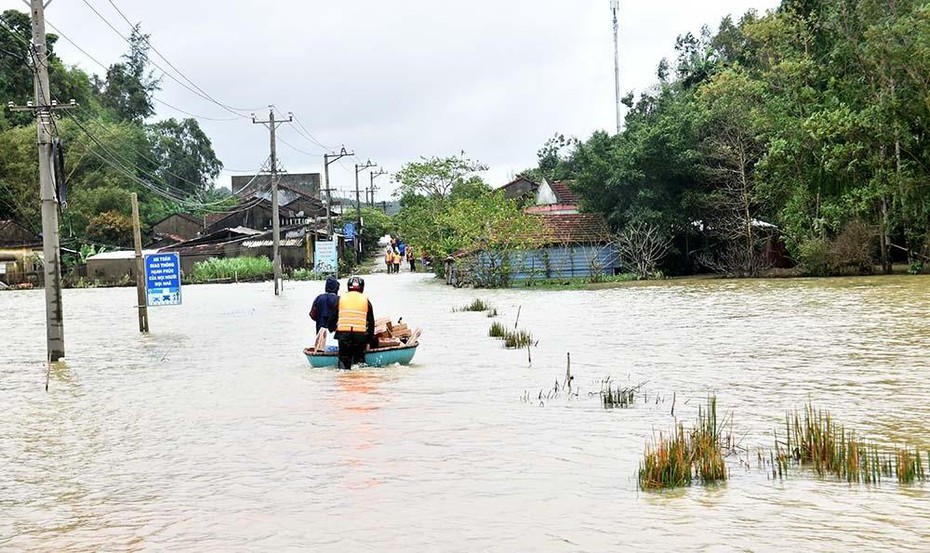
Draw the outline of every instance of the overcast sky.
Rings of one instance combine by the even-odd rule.
[[[343,144],[358,155],[330,166],[334,189],[354,189],[354,163],[370,159],[391,172],[418,156],[449,155],[463,151],[491,166],[486,178],[493,186],[503,184],[516,172],[535,165],[537,149],[556,132],[584,138],[597,130],[615,127],[612,26],[609,0],[475,0],[452,2],[437,0],[275,0],[112,0],[133,21],[140,21],[159,52],[210,96],[220,102],[267,118],[268,104],[293,113],[319,143],[339,149]],[[722,17],[775,8],[779,0],[621,0],[620,45],[622,91],[641,91],[655,83],[655,68],[662,57],[671,57],[676,36],[709,25],[715,29]],[[196,115],[233,121],[200,120],[224,166],[235,171],[256,170],[268,156],[268,131],[190,92],[166,76],[156,98]],[[48,21],[100,62],[110,64],[126,51],[128,45],[88,7],[89,3],[127,37],[130,29],[108,0],[54,0],[45,11]],[[288,172],[322,171],[322,148],[286,124],[279,130],[279,161]],[[63,39],[57,49],[66,63],[77,64],[90,73],[103,74],[103,69]],[[157,117],[187,117],[160,103]],[[0,7],[27,10],[21,0],[0,0]],[[383,176],[381,199],[388,199],[389,176]],[[227,187],[231,173],[225,170],[218,183]],[[152,59],[170,72],[166,63],[152,53]]]

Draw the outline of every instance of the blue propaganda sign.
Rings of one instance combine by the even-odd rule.
[[[347,241],[352,241],[355,239],[356,231],[356,227],[355,223],[347,222],[344,226],[344,236]]]
[[[181,273],[180,262],[178,253],[156,254],[146,255],[144,260],[146,283],[147,306],[181,305]]]

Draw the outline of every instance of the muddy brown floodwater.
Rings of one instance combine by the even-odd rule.
[[[737,549],[765,550],[930,549],[930,485],[866,487],[798,475],[780,482],[730,459],[731,478],[725,485],[654,493],[639,492],[635,475],[647,438],[673,424],[668,398],[676,394],[676,415],[689,422],[708,393],[717,393],[721,410],[734,412],[733,430],[747,447],[770,446],[786,412],[811,400],[863,435],[889,447],[902,442],[930,449],[930,278],[903,277],[821,280],[671,282],[596,291],[454,290],[419,275],[379,275],[367,279],[376,314],[401,317],[425,331],[414,366],[344,372],[311,369],[300,353],[313,334],[307,312],[322,283],[287,284],[282,297],[273,297],[271,283],[185,287],[183,306],[150,309],[152,334],[138,335],[132,289],[67,290],[64,295],[67,362],[54,367],[45,393],[43,292],[0,292],[0,551],[390,551],[565,551]],[[510,326],[522,305],[520,324],[539,340],[529,367],[525,351],[508,351],[486,336],[490,321],[484,314],[452,313],[452,308],[476,297],[490,300]],[[608,374],[617,382],[649,382],[633,409],[604,411],[595,394]],[[538,402],[539,394],[564,377],[566,352],[571,352],[579,397]]]

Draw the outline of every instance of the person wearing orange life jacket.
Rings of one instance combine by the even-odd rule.
[[[371,303],[364,294],[364,280],[356,275],[348,280],[348,292],[340,297],[335,314],[329,320],[328,329],[334,333],[339,345],[339,368],[346,370],[351,370],[353,364],[363,362],[365,353],[368,346],[377,347],[378,343],[375,334],[375,320]]]

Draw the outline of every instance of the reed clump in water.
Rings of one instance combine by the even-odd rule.
[[[491,324],[488,335],[493,338],[503,339],[506,334],[509,330],[499,321],[495,321]]]
[[[522,349],[534,344],[533,336],[530,332],[523,330],[506,330],[503,338],[506,348],[511,349]]]
[[[647,445],[640,467],[638,477],[640,487],[644,490],[652,490],[688,486],[695,480],[707,485],[728,479],[724,450],[732,445],[732,437],[723,433],[723,425],[718,420],[717,413],[716,396],[711,396],[708,400],[706,408],[699,408],[697,425],[688,432],[680,422],[674,432],[667,436],[661,433],[653,443]]]
[[[452,312],[482,312],[491,310],[493,308],[490,304],[479,298],[474,300],[470,303],[462,306],[458,308],[454,308]]]
[[[876,444],[860,438],[835,421],[829,413],[809,404],[801,411],[789,412],[786,416],[786,434],[784,442],[776,436],[775,450],[769,454],[773,477],[784,478],[792,465],[810,469],[820,477],[830,476],[853,483],[880,484],[883,478],[897,478],[900,483],[910,483],[927,480],[927,475],[918,449],[911,450],[906,446],[896,449],[893,454],[881,451]],[[760,452],[760,461],[765,459]]]
[[[645,385],[643,383],[636,386],[626,387],[612,385],[609,377],[602,382],[600,394],[604,408],[608,409],[619,408],[628,408],[633,406],[636,393]]]
[[[494,318],[498,316],[498,312],[497,308],[492,308],[488,310],[487,315],[488,318]]]

